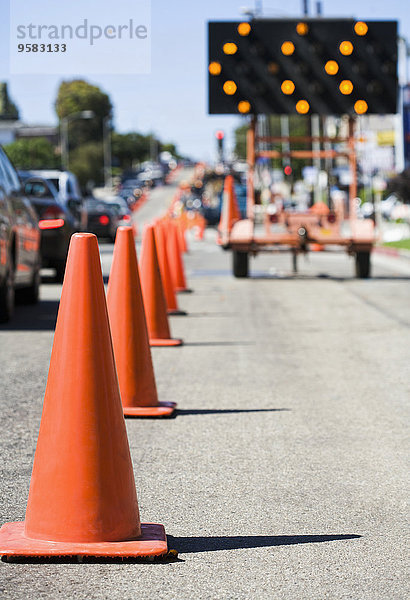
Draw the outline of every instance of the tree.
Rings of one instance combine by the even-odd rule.
[[[99,87],[94,86],[83,80],[73,80],[71,81],[63,81],[60,85],[55,105],[55,109],[59,120],[81,111],[92,111],[96,116],[91,119],[75,119],[69,123],[69,144],[70,148],[75,148],[81,144],[93,141],[102,140],[103,134],[103,119],[112,115],[112,105],[109,96],[103,92]]]
[[[401,172],[393,178],[389,180],[387,187],[387,194],[395,194],[405,203],[410,203],[410,167]]]
[[[160,142],[159,144],[160,152],[164,152],[166,151],[170,152],[173,156],[177,158],[181,158],[177,150],[177,146],[173,143],[172,142],[164,143]]]
[[[0,83],[0,120],[19,120],[19,112],[17,107],[12,101],[9,96],[8,92],[7,83],[2,82],[4,83]]]
[[[56,154],[55,149],[51,143],[45,138],[34,138],[30,139],[19,139],[5,146],[6,152],[17,169],[35,169],[56,168],[60,168],[60,159]]]
[[[88,142],[76,148],[70,155],[70,171],[75,173],[83,190],[88,190],[88,185],[91,181],[95,185],[100,185],[104,182],[103,159],[103,148],[101,142]]]
[[[113,131],[112,138],[112,149],[113,163],[117,166],[123,169],[128,169],[132,167],[133,163],[148,160],[150,156],[150,136],[145,136],[141,134],[134,132],[126,134],[120,134]]]
[[[237,157],[241,159],[246,159],[246,136],[248,128],[248,124],[244,124],[236,128],[234,132],[235,140],[235,144],[234,151]]]

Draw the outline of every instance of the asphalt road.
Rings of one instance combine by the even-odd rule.
[[[0,592],[3,599],[41,598],[185,600],[208,599],[407,599],[405,538],[408,479],[405,459],[408,447],[406,422],[409,393],[410,260],[374,256],[374,278],[360,281],[353,278],[354,262],[344,254],[315,253],[300,262],[300,275],[292,276],[290,255],[262,255],[251,263],[252,278],[235,281],[230,272],[230,254],[216,247],[212,230],[201,243],[190,238],[190,254],[186,257],[187,275],[194,294],[179,296],[179,303],[189,316],[171,318],[172,333],[186,341],[182,348],[153,348],[153,356],[160,399],[177,401],[180,411],[174,420],[126,420],[142,519],[165,524],[170,547],[179,550],[179,561],[167,564],[0,564]],[[12,325],[0,327],[1,403],[1,521],[23,520],[49,362],[60,286],[47,282],[42,285],[42,300],[37,308],[19,307]],[[155,190],[138,220],[150,218],[169,201],[170,188]],[[113,245],[102,244],[103,271],[108,274]]]

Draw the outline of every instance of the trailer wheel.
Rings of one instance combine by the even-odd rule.
[[[233,250],[233,273],[234,277],[239,278],[244,278],[248,277],[249,265],[249,256],[248,252],[244,252]]]
[[[355,261],[356,265],[356,275],[358,278],[365,279],[370,277],[371,264],[370,261],[370,252],[360,251],[356,253]]]

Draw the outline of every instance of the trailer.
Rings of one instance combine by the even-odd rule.
[[[357,160],[354,131],[355,123],[353,118],[349,118],[349,133],[347,138],[330,138],[322,136],[300,137],[264,137],[256,135],[256,117],[252,117],[247,134],[247,219],[239,219],[233,191],[225,186],[218,237],[218,242],[223,248],[232,250],[233,276],[241,278],[247,277],[249,272],[249,256],[255,256],[261,252],[273,252],[277,250],[288,250],[292,255],[293,270],[297,273],[297,260],[299,255],[313,249],[325,250],[331,247],[337,247],[355,257],[356,276],[360,278],[369,278],[371,271],[371,253],[376,239],[374,223],[371,219],[358,219],[356,214],[357,210]],[[283,210],[273,216],[266,212],[261,220],[255,201],[254,178],[257,158],[298,158],[315,159],[319,158],[332,159],[343,156],[348,158],[350,171],[349,204],[347,212],[342,202],[329,207],[323,203],[314,205],[308,211],[298,212]],[[314,143],[318,150],[290,150],[292,141]],[[288,147],[287,151],[270,150],[265,148],[269,143],[280,142]],[[322,145],[345,144],[343,151],[326,148],[321,150]]]

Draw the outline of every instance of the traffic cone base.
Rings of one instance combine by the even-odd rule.
[[[29,538],[24,535],[24,522],[10,522],[2,526],[0,530],[0,555],[7,557],[27,557],[74,556],[117,557],[153,557],[165,555],[168,551],[166,534],[163,525],[148,523],[141,523],[141,534],[138,538],[115,542],[99,542],[89,543],[67,542],[59,542]]]
[[[149,342],[151,347],[165,347],[167,346],[172,347],[179,346],[183,345],[183,341],[182,339],[170,338],[150,338]]]
[[[174,412],[176,407],[176,403],[172,402],[159,402],[157,406],[135,407],[123,407],[123,411],[125,416],[136,417],[164,417],[171,416]]]

